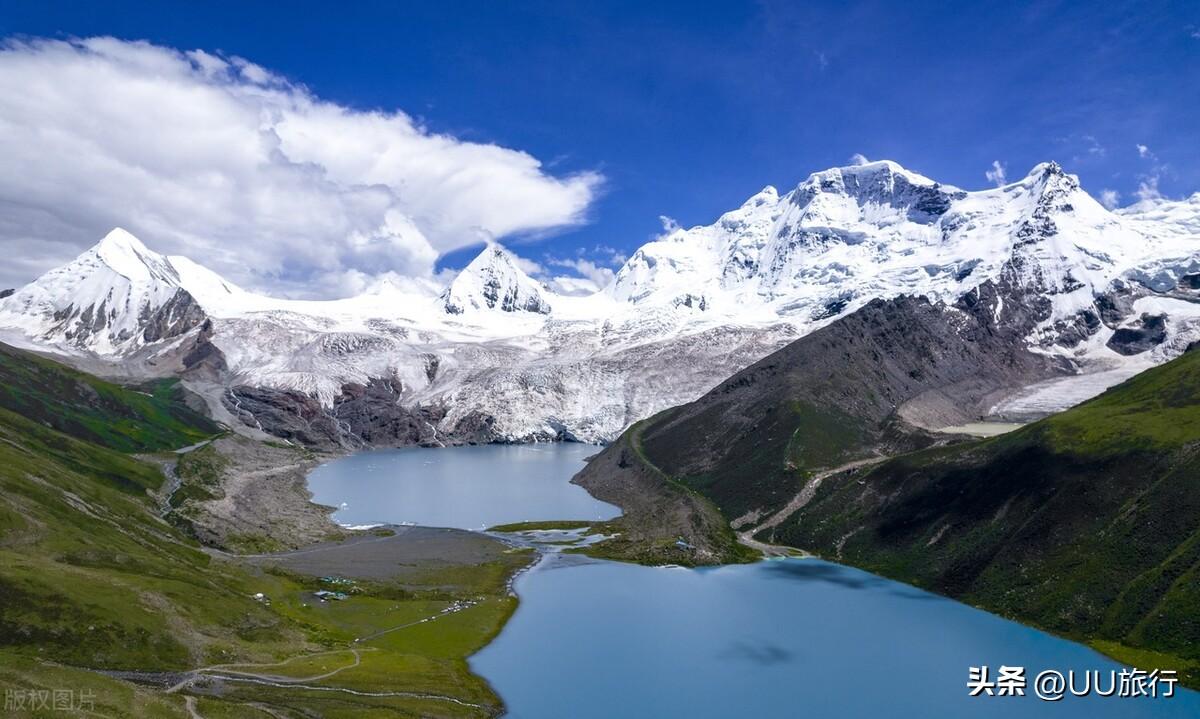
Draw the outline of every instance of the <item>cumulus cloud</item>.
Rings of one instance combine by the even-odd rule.
[[[514,260],[518,268],[529,275],[534,276],[545,274],[546,270],[541,264],[531,259],[520,256],[510,251],[508,252]]]
[[[1100,196],[1100,201],[1107,209],[1111,210],[1117,208],[1120,202],[1120,193],[1115,190],[1106,188],[1101,191]]]
[[[860,153],[855,153],[848,159],[852,165],[859,166],[864,165],[869,163],[869,159],[864,155]]]
[[[625,254],[611,247],[603,245],[596,245],[590,249],[581,247],[576,252],[576,256],[568,258],[556,257],[546,257],[543,265],[531,263],[537,269],[527,272],[557,293],[576,296],[592,294],[604,288],[613,281],[616,271],[627,259]],[[567,270],[571,274],[563,274],[560,270]]]
[[[681,226],[675,219],[665,215],[660,215],[658,218],[662,228],[661,232],[650,237],[651,240],[661,240],[681,230]]]
[[[579,276],[557,276],[551,279],[551,286],[564,294],[589,294],[605,287],[613,280],[615,273],[613,269],[599,264],[591,260],[583,259],[558,259],[549,261],[552,266],[573,269]]]
[[[1006,166],[998,160],[994,160],[991,169],[985,172],[985,176],[987,180],[993,183],[998,187],[1006,184],[1007,179],[1006,174]]]
[[[529,153],[434,133],[401,111],[360,111],[319,99],[307,89],[245,59],[101,37],[79,40],[10,41],[0,47],[0,241],[8,254],[23,260],[0,265],[0,286],[19,284],[89,247],[114,226],[123,226],[160,252],[185,254],[238,282],[261,289],[311,297],[349,294],[388,274],[431,279],[436,258],[445,252],[491,239],[542,232],[583,222],[602,180],[595,172],[554,177]]]
[[[1143,178],[1140,182],[1135,194],[1138,197],[1139,201],[1156,200],[1163,197],[1159,189],[1159,178],[1156,174]]]
[[[1140,158],[1144,158],[1151,157],[1152,155],[1147,145],[1141,144],[1140,143],[1135,145]]]

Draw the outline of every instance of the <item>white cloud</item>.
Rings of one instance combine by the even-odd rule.
[[[1160,178],[1156,175],[1146,177],[1140,182],[1135,194],[1140,201],[1153,200],[1163,198],[1158,186]]]
[[[592,280],[582,277],[559,275],[544,280],[544,284],[557,294],[576,297],[591,295],[603,288],[595,284]]]
[[[852,165],[859,166],[864,165],[869,163],[869,159],[864,155],[860,153],[855,153],[848,159]]]
[[[568,284],[578,287],[586,287],[592,292],[597,291],[608,285],[614,278],[614,270],[609,267],[603,266],[593,261],[584,259],[560,259],[547,262],[552,266],[569,268],[578,273],[579,277],[556,277],[555,280],[566,280]]]
[[[1115,190],[1106,188],[1101,191],[1100,196],[1100,201],[1107,209],[1111,210],[1117,208],[1120,202],[1120,193]]]
[[[1006,166],[996,159],[992,164],[992,169],[985,172],[986,179],[999,187],[1005,184],[1007,180],[1006,175]]]
[[[1141,144],[1140,143],[1135,145],[1138,152],[1140,158],[1152,158],[1155,156],[1150,151],[1147,145]]]
[[[532,276],[536,276],[544,274],[546,270],[541,264],[533,260],[517,255],[509,250],[509,253],[513,258],[518,268],[527,274]]]
[[[430,278],[438,255],[488,239],[545,231],[582,222],[602,180],[595,172],[556,178],[528,153],[433,133],[402,112],[360,111],[331,103],[245,59],[104,38],[69,41],[45,40],[7,42],[0,54],[0,247],[24,262],[0,264],[0,287],[23,283],[37,273],[68,260],[116,226],[126,227],[157,251],[187,255],[245,285],[309,296],[329,296],[351,292],[388,273]]]
[[[661,233],[651,237],[652,241],[662,239],[682,229],[679,223],[673,218],[660,214],[659,219],[662,229]]]

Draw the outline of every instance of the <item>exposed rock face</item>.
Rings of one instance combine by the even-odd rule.
[[[139,324],[143,329],[142,338],[145,343],[152,343],[181,336],[208,320],[203,310],[186,290],[180,289],[165,303],[161,307],[153,308],[148,305],[143,306]],[[211,322],[208,330],[211,337]]]
[[[225,406],[237,417],[248,425],[255,426],[272,435],[319,449],[342,447],[341,434],[335,421],[321,406],[317,400],[300,392],[253,387],[242,385],[229,388],[223,399]]]
[[[372,379],[368,385],[348,384],[343,387],[343,395],[335,401],[332,412],[340,427],[354,441],[359,441],[369,446],[386,447],[442,444],[435,426],[445,413],[441,408],[403,407],[399,402],[404,389],[398,380]]]
[[[206,320],[187,347],[181,361],[183,368],[182,376],[189,378],[195,378],[213,381],[218,381],[224,374],[228,368],[224,355],[218,347],[212,343],[213,327],[211,320]]]
[[[353,449],[369,446],[376,447],[431,446],[493,440],[471,428],[462,435],[444,436],[435,428],[446,412],[440,407],[404,407],[398,402],[403,389],[398,381],[374,379],[367,385],[347,384],[331,408],[323,407],[319,401],[301,392],[242,386],[230,388],[223,399],[226,407],[243,421],[277,437],[320,449]]]
[[[14,294],[15,290],[11,288],[8,289],[0,290],[0,299],[8,297]]]
[[[1150,350],[1164,342],[1167,337],[1165,315],[1156,315],[1142,314],[1138,326],[1116,329],[1106,346],[1123,355],[1136,355]]]

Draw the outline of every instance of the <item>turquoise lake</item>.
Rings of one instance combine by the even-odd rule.
[[[515,582],[521,606],[498,638],[469,660],[473,669],[491,683],[508,706],[511,719],[648,717],[656,719],[724,717],[1062,717],[1127,719],[1200,716],[1200,693],[1178,690],[1173,698],[1066,697],[1054,703],[1033,696],[1032,680],[1043,669],[1108,672],[1120,666],[1090,649],[950,600],[849,567],[814,559],[788,559],[706,569],[650,568],[550,553]],[[314,471],[309,480],[317,502],[346,506],[335,517],[345,524],[400,522],[469,528],[530,519],[614,517],[617,511],[567,482],[595,447],[565,444],[527,447],[499,446],[366,452],[337,460]],[[1001,665],[1025,667],[1029,686],[1024,697],[967,696],[968,668],[987,664],[993,676]]]

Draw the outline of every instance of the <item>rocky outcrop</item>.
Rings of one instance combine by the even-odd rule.
[[[184,377],[190,379],[201,379],[211,381],[217,381],[224,375],[228,368],[224,355],[221,351],[212,341],[214,333],[212,320],[205,320],[192,340],[186,347],[181,359],[183,369],[180,374]]]
[[[466,427],[462,432],[440,433],[436,425],[445,415],[444,407],[405,407],[399,402],[403,388],[398,380],[373,378],[368,384],[346,384],[331,407],[325,407],[316,399],[302,392],[240,385],[229,389],[223,399],[225,406],[243,422],[274,436],[318,449],[355,449],[367,447],[439,446],[446,444],[470,444],[495,440],[477,427]]]
[[[143,327],[142,338],[145,343],[152,343],[181,336],[207,321],[207,315],[187,290],[179,289],[169,300],[160,307],[152,308],[148,305],[142,307],[138,325]],[[209,323],[209,331],[211,337],[211,323]]]
[[[390,447],[415,445],[431,446],[444,444],[435,427],[446,412],[440,407],[420,407],[406,408],[399,403],[404,388],[398,380],[373,378],[367,385],[351,384],[343,386],[343,394],[335,402],[331,412],[340,427],[352,440],[374,447]]]
[[[1110,349],[1127,356],[1139,354],[1148,351],[1161,344],[1167,339],[1166,315],[1155,315],[1143,314],[1139,320],[1136,326],[1122,328],[1115,331],[1107,344]]]

